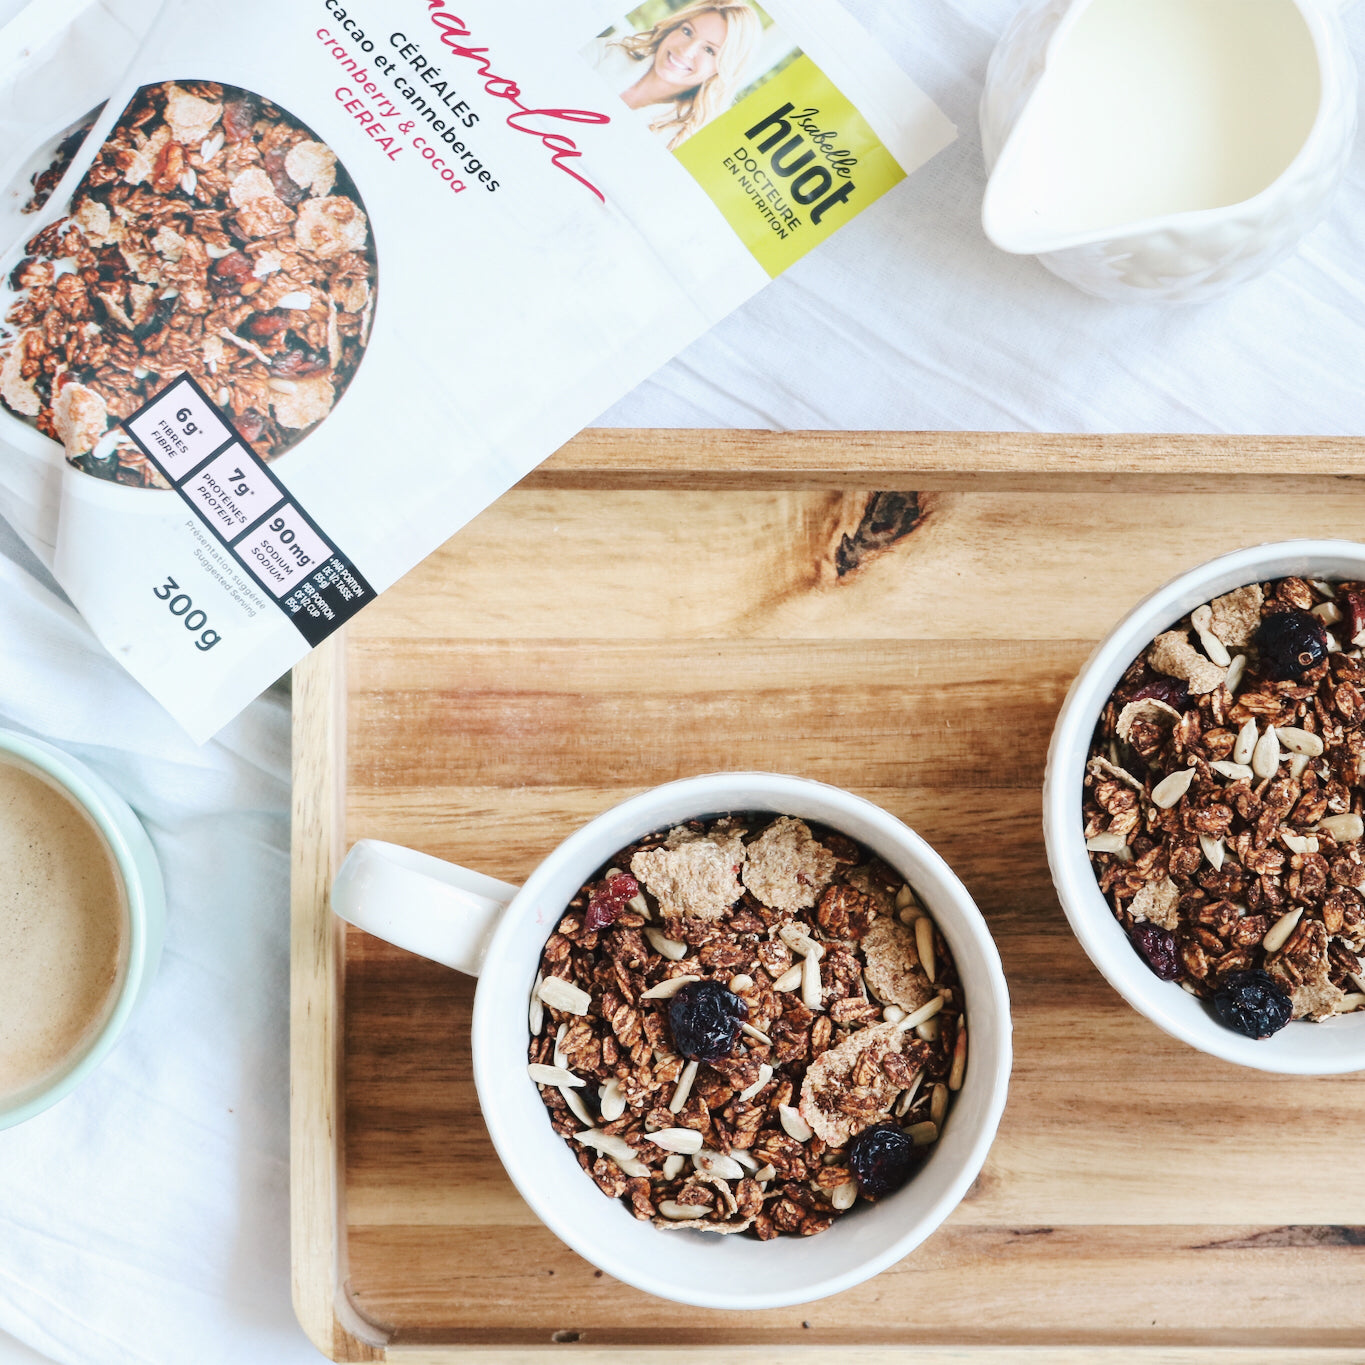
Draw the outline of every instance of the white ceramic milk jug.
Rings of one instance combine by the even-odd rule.
[[[989,240],[1007,252],[1036,255],[1051,271],[1099,298],[1134,301],[1203,299],[1269,269],[1323,216],[1351,153],[1356,127],[1356,73],[1339,14],[1351,0],[1029,0],[998,43],[988,69],[979,115],[989,177],[982,222]]]

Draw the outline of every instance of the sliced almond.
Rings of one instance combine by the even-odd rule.
[[[1256,776],[1263,779],[1273,778],[1277,774],[1281,753],[1281,747],[1276,728],[1272,725],[1268,725],[1265,731],[1256,742],[1251,761],[1252,770]]]
[[[1254,718],[1249,718],[1243,725],[1239,731],[1231,755],[1234,762],[1244,765],[1250,764],[1258,738],[1258,729]]]
[[[646,921],[653,918],[646,898],[643,892],[639,892],[626,902],[628,908],[642,916]]]
[[[679,1153],[672,1153],[665,1158],[662,1169],[664,1180],[673,1180],[681,1173],[686,1164],[687,1158]]]
[[[930,984],[934,984],[936,979],[936,969],[933,922],[926,916],[922,916],[915,921],[915,930],[916,948],[922,969]]]
[[[1314,828],[1316,832],[1326,834],[1338,843],[1353,842],[1365,836],[1365,820],[1358,814],[1349,813],[1329,816],[1319,821]]]
[[[558,1026],[554,1040],[553,1049],[553,1066],[567,1069],[567,1061],[566,1056],[562,1049],[562,1044],[569,1028],[567,1021]]]
[[[663,1200],[657,1206],[658,1213],[665,1218],[674,1221],[693,1220],[705,1215],[706,1208],[693,1205],[683,1205],[671,1200]]]
[[[844,1211],[852,1207],[856,1201],[858,1193],[857,1181],[851,1180],[835,1188],[829,1195],[831,1206],[837,1210]]]
[[[641,993],[640,999],[644,1000],[663,999],[671,999],[686,985],[701,979],[695,975],[685,974],[667,979]]]
[[[576,1088],[585,1086],[588,1082],[562,1067],[533,1063],[528,1065],[528,1074],[537,1084],[555,1087],[571,1087]]]
[[[934,1016],[942,1009],[945,1002],[942,996],[936,996],[918,1009],[907,1015],[897,1024],[898,1030],[902,1032],[915,1028]]]
[[[538,1037],[543,1026],[544,1020],[544,1005],[538,993],[543,977],[538,971],[534,984],[529,1004],[528,1023],[532,1036]]]
[[[796,989],[801,983],[803,974],[803,962],[797,962],[778,977],[773,983],[773,990],[779,992],[789,992]]]
[[[808,1009],[817,1010],[821,1008],[823,991],[819,962],[821,957],[812,951],[804,959],[802,970],[802,1002]]]
[[[1276,953],[1282,948],[1296,928],[1304,912],[1305,907],[1300,906],[1281,916],[1265,935],[1261,945],[1264,952],[1268,954]]]
[[[667,938],[661,931],[652,927],[646,926],[643,931],[647,940],[654,949],[664,957],[670,960],[680,960],[687,955],[687,945]]]
[[[938,1140],[938,1126],[930,1120],[911,1125],[905,1131],[915,1147],[929,1145]]]
[[[946,1112],[948,1100],[948,1089],[943,1083],[936,1083],[933,1088],[930,1099],[930,1119],[937,1125],[941,1125]]]
[[[1247,764],[1226,760],[1216,760],[1210,764],[1210,768],[1215,772],[1233,781],[1250,780],[1254,777],[1253,769]]]
[[[1338,1003],[1338,1013],[1344,1013],[1354,1012],[1365,1006],[1365,993],[1359,992],[1345,993]]]
[[[1210,660],[1221,667],[1227,668],[1231,661],[1231,657],[1225,645],[1211,630],[1212,618],[1212,607],[1206,604],[1195,609],[1191,616],[1191,622],[1194,627],[1200,642]]]
[[[1228,667],[1228,671],[1223,684],[1227,689],[1230,695],[1234,695],[1243,678],[1247,662],[1247,655],[1239,653],[1233,657]]]
[[[1331,599],[1335,599],[1336,595],[1336,585],[1326,580],[1309,580],[1311,586],[1327,598]]]
[[[904,1116],[912,1106],[923,1081],[924,1073],[921,1071],[896,1101],[893,1110],[895,1117],[899,1118]]]
[[[1311,613],[1326,625],[1336,624],[1344,618],[1339,606],[1333,600],[1319,604],[1311,609]]]
[[[582,1098],[576,1089],[562,1084],[558,1089],[570,1110],[580,1122],[590,1126],[595,1122]]]
[[[960,1090],[964,1080],[967,1055],[967,1028],[964,1020],[959,1027],[955,1043],[951,1067],[947,1084],[950,1091]]]
[[[1287,831],[1282,831],[1280,836],[1284,844],[1293,853],[1301,854],[1317,853],[1319,848],[1318,841],[1313,835],[1297,835]]]
[[[587,1015],[591,1002],[591,996],[585,991],[565,980],[553,976],[544,979],[537,989],[538,996],[548,1007],[576,1015]]]
[[[773,1067],[766,1063],[762,1063],[759,1069],[758,1079],[748,1087],[739,1093],[738,1100],[746,1103],[754,1098],[771,1080],[773,1073]]]
[[[732,1149],[729,1155],[750,1173],[755,1172],[758,1168],[759,1164],[750,1151],[743,1149]]]
[[[749,1037],[770,1047],[772,1046],[772,1039],[764,1032],[746,1022],[741,1025],[742,1032],[745,1036]]]
[[[1151,794],[1151,801],[1160,809],[1171,809],[1185,795],[1193,781],[1195,774],[1195,768],[1184,768],[1171,773],[1155,786]]]
[[[692,1128],[668,1128],[645,1136],[647,1140],[668,1151],[691,1155],[699,1151],[702,1146],[702,1134]]]
[[[927,1020],[916,1027],[915,1031],[918,1037],[927,1042],[932,1043],[937,1041],[940,1031],[940,1020],[935,1017]]]
[[[1312,757],[1319,757],[1324,751],[1324,743],[1319,735],[1297,727],[1276,727],[1276,732],[1283,748],[1295,753],[1303,754]]]
[[[1223,839],[1201,833],[1198,837],[1203,854],[1215,872],[1220,871],[1224,861],[1225,853],[1225,845]]]
[[[775,1168],[770,1164],[766,1164],[755,1172],[753,1177],[758,1184],[762,1185],[773,1179],[776,1173]]]
[[[907,884],[903,884],[896,896],[895,907],[898,911],[916,905],[916,899],[912,888]]]
[[[808,1142],[813,1136],[813,1131],[801,1116],[797,1108],[790,1105],[780,1105],[779,1110],[779,1118],[784,1131],[797,1142]]]

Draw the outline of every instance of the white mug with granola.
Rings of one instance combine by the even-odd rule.
[[[664,785],[605,812],[554,849],[520,889],[393,845],[361,840],[350,853],[333,887],[333,907],[346,921],[479,978],[473,1021],[474,1072],[484,1116],[499,1156],[531,1208],[570,1246],[615,1277],[663,1297],[708,1307],[753,1309],[803,1302],[848,1288],[889,1265],[924,1240],[960,1200],[982,1165],[1003,1108],[1011,1058],[1009,1001],[997,953],[981,915],[950,869],[914,832],[871,803],[825,784],[767,773],[721,773]]]

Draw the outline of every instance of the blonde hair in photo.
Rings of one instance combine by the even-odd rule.
[[[660,45],[669,34],[701,14],[714,12],[726,22],[726,36],[718,54],[716,74],[697,86],[682,92],[668,103],[667,110],[650,124],[651,130],[660,133],[673,130],[667,147],[674,149],[727,107],[735,92],[761,31],[761,24],[756,11],[744,0],[693,0],[649,29],[619,40],[615,43],[637,61],[652,61]]]

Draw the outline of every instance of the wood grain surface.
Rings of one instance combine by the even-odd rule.
[[[1094,971],[1071,935],[1046,875],[1039,792],[1050,728],[1065,690],[1094,643],[1138,598],[1184,568],[1245,543],[1304,535],[1358,536],[1365,525],[1365,447],[1354,441],[588,432],[470,525],[297,670],[293,1011],[295,1299],[303,1325],[333,1359],[541,1361],[552,1352],[584,1361],[819,1360],[1169,1365],[1360,1361],[1365,1343],[1365,1182],[1360,1178],[1363,1078],[1284,1079],[1243,1070],[1191,1051],[1134,1014]],[[331,921],[324,893],[339,854],[358,836],[392,839],[516,883],[579,824],[626,796],[668,779],[722,767],[778,769],[844,785],[903,817],[950,861],[977,900],[998,942],[1014,1002],[1016,1060],[1007,1112],[980,1180],[942,1229],[906,1260],[862,1287],[805,1307],[743,1315],[680,1308],[599,1275],[539,1226],[504,1176],[479,1119],[467,1048],[472,982]]]

